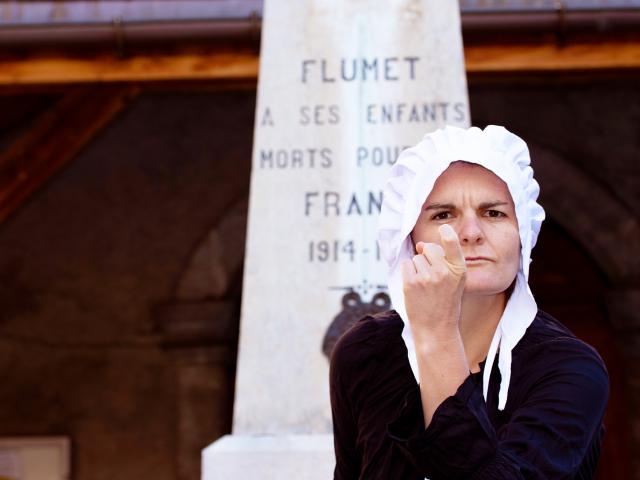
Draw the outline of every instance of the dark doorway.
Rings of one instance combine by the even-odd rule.
[[[596,479],[629,478],[627,414],[624,391],[624,363],[615,341],[615,333],[607,317],[604,295],[608,287],[606,277],[598,270],[597,265],[573,238],[552,219],[547,219],[543,224],[538,242],[532,254],[530,285],[540,308],[557,318],[577,336],[594,347],[602,357],[609,373],[610,383],[610,395],[605,418],[605,434]]]

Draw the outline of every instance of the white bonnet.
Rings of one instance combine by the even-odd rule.
[[[498,409],[503,410],[506,404],[511,368],[511,351],[522,337],[537,313],[537,306],[528,285],[528,277],[531,251],[535,244],[545,214],[543,208],[536,202],[540,188],[533,176],[528,148],[522,139],[500,126],[490,125],[483,130],[476,127],[467,129],[451,126],[447,126],[426,135],[417,145],[402,152],[392,167],[384,189],[378,229],[378,241],[382,254],[388,265],[388,287],[393,307],[408,326],[408,321],[404,304],[400,263],[414,255],[410,234],[415,225],[424,202],[438,178],[452,162],[460,160],[478,164],[490,170],[506,183],[514,203],[521,243],[520,267],[516,279],[516,284],[491,342],[483,374],[483,392],[486,401],[490,374],[499,344],[500,346],[498,364],[502,378],[499,393]],[[417,365],[414,346],[409,327],[402,332],[409,351],[409,360],[417,378]]]

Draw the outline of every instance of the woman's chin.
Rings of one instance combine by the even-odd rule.
[[[492,280],[482,281],[467,281],[464,288],[463,295],[468,297],[473,296],[493,296],[502,294],[507,290],[511,283],[497,282],[493,279]]]

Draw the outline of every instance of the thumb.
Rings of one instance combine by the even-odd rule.
[[[460,245],[458,236],[452,227],[448,224],[444,224],[439,227],[439,231],[441,238],[441,242],[445,255],[445,259],[449,265],[450,268],[456,273],[460,274],[466,271],[466,262]]]

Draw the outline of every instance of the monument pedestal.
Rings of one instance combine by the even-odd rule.
[[[329,434],[316,434],[300,435],[288,434],[286,435],[226,435],[204,449],[202,453],[202,480],[232,480],[249,478],[259,480],[279,480],[283,479],[310,480],[326,480],[332,478],[335,462],[333,447],[333,436]]]

